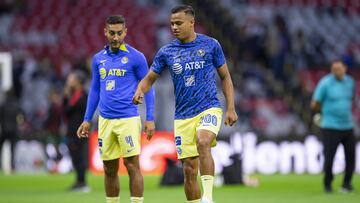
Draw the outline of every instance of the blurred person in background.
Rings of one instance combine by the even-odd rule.
[[[80,138],[88,137],[90,130],[90,123],[97,106],[100,112],[98,132],[98,143],[100,154],[104,164],[106,201],[108,203],[118,203],[120,200],[119,193],[120,189],[118,176],[119,162],[120,157],[124,157],[124,164],[127,169],[129,175],[130,203],[143,203],[143,177],[140,170],[139,160],[141,135],[141,120],[139,115],[137,106],[132,103],[132,96],[134,95],[138,81],[144,78],[148,71],[148,65],[144,55],[124,41],[127,31],[125,20],[123,16],[111,16],[107,18],[104,33],[109,43],[106,47],[94,55],[92,66],[92,79],[84,121],[80,126],[77,133]],[[147,139],[151,139],[154,133],[155,126],[154,121],[154,91],[152,90],[145,95],[146,103],[146,112],[145,131],[147,135]]]
[[[70,190],[73,191],[86,192],[91,191],[86,182],[86,173],[88,166],[88,139],[78,139],[77,134],[77,130],[78,126],[82,123],[84,114],[86,109],[87,95],[84,89],[84,85],[86,78],[85,74],[80,71],[76,71],[70,73],[67,78],[64,90],[64,99],[63,103],[64,109],[64,114],[67,126],[67,144],[72,160],[73,167],[76,173],[76,178],[75,183],[71,186]]]
[[[329,193],[333,192],[332,186],[333,176],[332,168],[335,155],[339,144],[343,144],[344,148],[346,165],[345,170],[345,174],[342,185],[341,191],[346,193],[354,191],[351,182],[355,166],[355,139],[353,129],[352,112],[352,108],[354,96],[354,81],[350,76],[346,74],[347,67],[341,60],[336,60],[331,63],[331,73],[323,77],[317,85],[312,99],[311,106],[312,110],[321,114],[321,117],[317,114],[316,116],[320,126],[322,134],[325,160],[324,165],[324,171],[325,175],[323,181],[325,193]]]
[[[4,102],[1,104],[0,109],[0,123],[1,127],[0,142],[0,153],[2,148],[3,144],[6,140],[10,141],[11,146],[11,169],[15,171],[15,166],[14,159],[15,155],[14,154],[15,145],[18,138],[18,128],[22,115],[22,111],[19,103],[15,96],[13,89],[6,91]]]
[[[50,90],[49,96],[49,107],[47,115],[47,118],[45,122],[45,129],[47,134],[46,139],[46,153],[49,158],[47,162],[47,167],[50,172],[57,172],[57,165],[61,158],[61,155],[59,151],[59,145],[61,141],[60,128],[62,121],[62,111],[63,113],[62,104],[62,98],[60,92],[54,88]]]
[[[173,33],[177,39],[162,47],[158,52],[151,66],[151,70],[139,84],[133,99],[134,104],[141,104],[142,102],[144,93],[148,92],[152,85],[164,70],[168,67],[172,77],[176,101],[176,105],[174,127],[175,143],[178,157],[181,161],[183,165],[184,181],[184,189],[188,203],[208,203],[213,202],[212,193],[214,178],[214,162],[211,152],[211,147],[216,145],[216,137],[219,131],[222,120],[222,110],[220,107],[220,102],[217,97],[216,76],[216,71],[221,78],[224,95],[226,99],[227,109],[224,120],[226,125],[232,126],[237,121],[237,116],[234,105],[233,86],[232,82],[221,46],[217,40],[202,34],[196,33],[194,29],[195,19],[195,13],[192,7],[187,5],[183,5],[172,8],[170,22]],[[200,170],[203,193],[202,198],[199,186],[197,182],[197,177],[199,168]]]

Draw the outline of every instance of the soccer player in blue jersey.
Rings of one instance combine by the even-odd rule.
[[[88,137],[90,130],[90,122],[97,107],[99,107],[100,117],[99,116],[98,144],[102,160],[104,165],[105,179],[106,203],[119,203],[119,183],[118,176],[119,158],[123,156],[125,165],[128,171],[130,182],[131,203],[143,203],[143,179],[139,165],[141,122],[138,112],[137,106],[132,103],[132,98],[135,92],[138,81],[144,78],[148,71],[148,66],[145,58],[143,54],[128,44],[124,42],[127,31],[125,24],[125,19],[121,16],[110,16],[106,21],[106,26],[104,30],[105,35],[109,42],[107,46],[99,52],[94,55],[92,63],[92,80],[88,98],[87,107],[83,123],[80,126],[77,133],[80,138]],[[145,131],[147,135],[147,139],[151,139],[153,135],[155,127],[154,120],[154,91],[152,90],[145,95],[147,114],[145,124]]]
[[[212,192],[214,177],[214,162],[211,153],[211,147],[216,144],[216,137],[221,125],[222,117],[222,111],[220,107],[220,102],[216,96],[217,92],[216,81],[216,71],[220,77],[224,94],[226,99],[227,107],[224,121],[226,125],[232,126],[237,120],[237,115],[234,108],[233,90],[233,86],[222,49],[218,41],[212,38],[194,31],[195,13],[191,6],[183,5],[172,8],[170,21],[172,31],[177,39],[162,47],[158,52],[154,60],[150,71],[140,83],[132,101],[136,104],[142,103],[143,94],[148,92],[155,81],[160,75],[165,68],[169,69],[173,81],[176,100],[176,104],[174,128],[175,143],[178,157],[182,162],[185,179],[184,188],[188,203],[208,202],[212,202]],[[197,180],[198,169],[200,170],[203,193],[202,198]]]

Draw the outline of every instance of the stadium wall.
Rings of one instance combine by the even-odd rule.
[[[281,141],[265,140],[259,141],[257,135],[251,132],[245,133],[236,132],[226,140],[218,140],[217,145],[212,151],[214,157],[216,173],[220,174],[225,166],[230,166],[233,162],[232,155],[236,154],[242,162],[244,173],[249,174],[250,173],[273,174],[277,173],[284,174],[294,173],[297,174],[318,174],[322,172],[323,159],[321,142],[317,136],[313,135],[306,136],[304,140],[300,141],[296,140],[285,140]],[[140,156],[141,168],[144,174],[149,175],[157,175],[162,174],[166,167],[165,158],[171,158],[176,159],[176,151],[172,132],[157,132],[151,141],[147,141],[142,135],[142,152]],[[102,173],[102,162],[98,152],[96,131],[90,138],[90,168],[93,173]],[[339,146],[335,159],[333,169],[335,173],[339,173],[343,171],[345,166],[345,160],[342,146]],[[360,141],[358,141],[356,147],[356,172],[360,174]],[[124,166],[120,166],[120,174],[126,174],[126,170]]]

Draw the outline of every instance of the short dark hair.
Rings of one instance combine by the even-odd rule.
[[[188,15],[190,15],[194,17],[195,19],[195,12],[193,8],[189,5],[178,5],[180,6],[173,7],[171,11],[171,14],[182,12],[184,12]]]
[[[86,81],[86,75],[83,71],[79,70],[76,70],[72,72],[77,79],[81,85],[84,85]]]
[[[331,66],[335,63],[340,63],[344,66],[347,67],[347,64],[341,59],[336,59],[332,60],[330,64]]]
[[[125,26],[125,18],[121,15],[112,15],[114,16],[109,16],[106,20],[106,24],[124,24]]]

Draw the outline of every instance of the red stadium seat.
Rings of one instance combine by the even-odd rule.
[[[62,1],[50,0],[46,1],[38,0],[33,0],[29,6],[30,15],[20,15],[16,16],[16,23],[14,23],[12,29],[14,33],[18,32],[26,37],[29,32],[37,32],[40,34],[44,32],[52,32],[57,36],[58,44],[54,46],[61,47],[63,54],[75,55],[79,52],[78,48],[84,51],[86,55],[91,55],[102,48],[105,42],[103,31],[104,21],[108,14],[120,14],[125,15],[129,29],[129,35],[126,41],[131,44],[137,47],[143,47],[147,51],[146,56],[150,56],[150,54],[155,48],[155,23],[150,17],[151,10],[147,8],[143,8],[139,6],[134,2],[129,0],[120,2],[114,1],[93,1],[89,0],[67,1]],[[54,55],[55,49],[51,49],[47,50],[46,46],[53,46],[55,45],[37,44],[36,46],[29,48],[31,52],[42,53],[45,55]],[[144,26],[146,28],[144,33]]]

